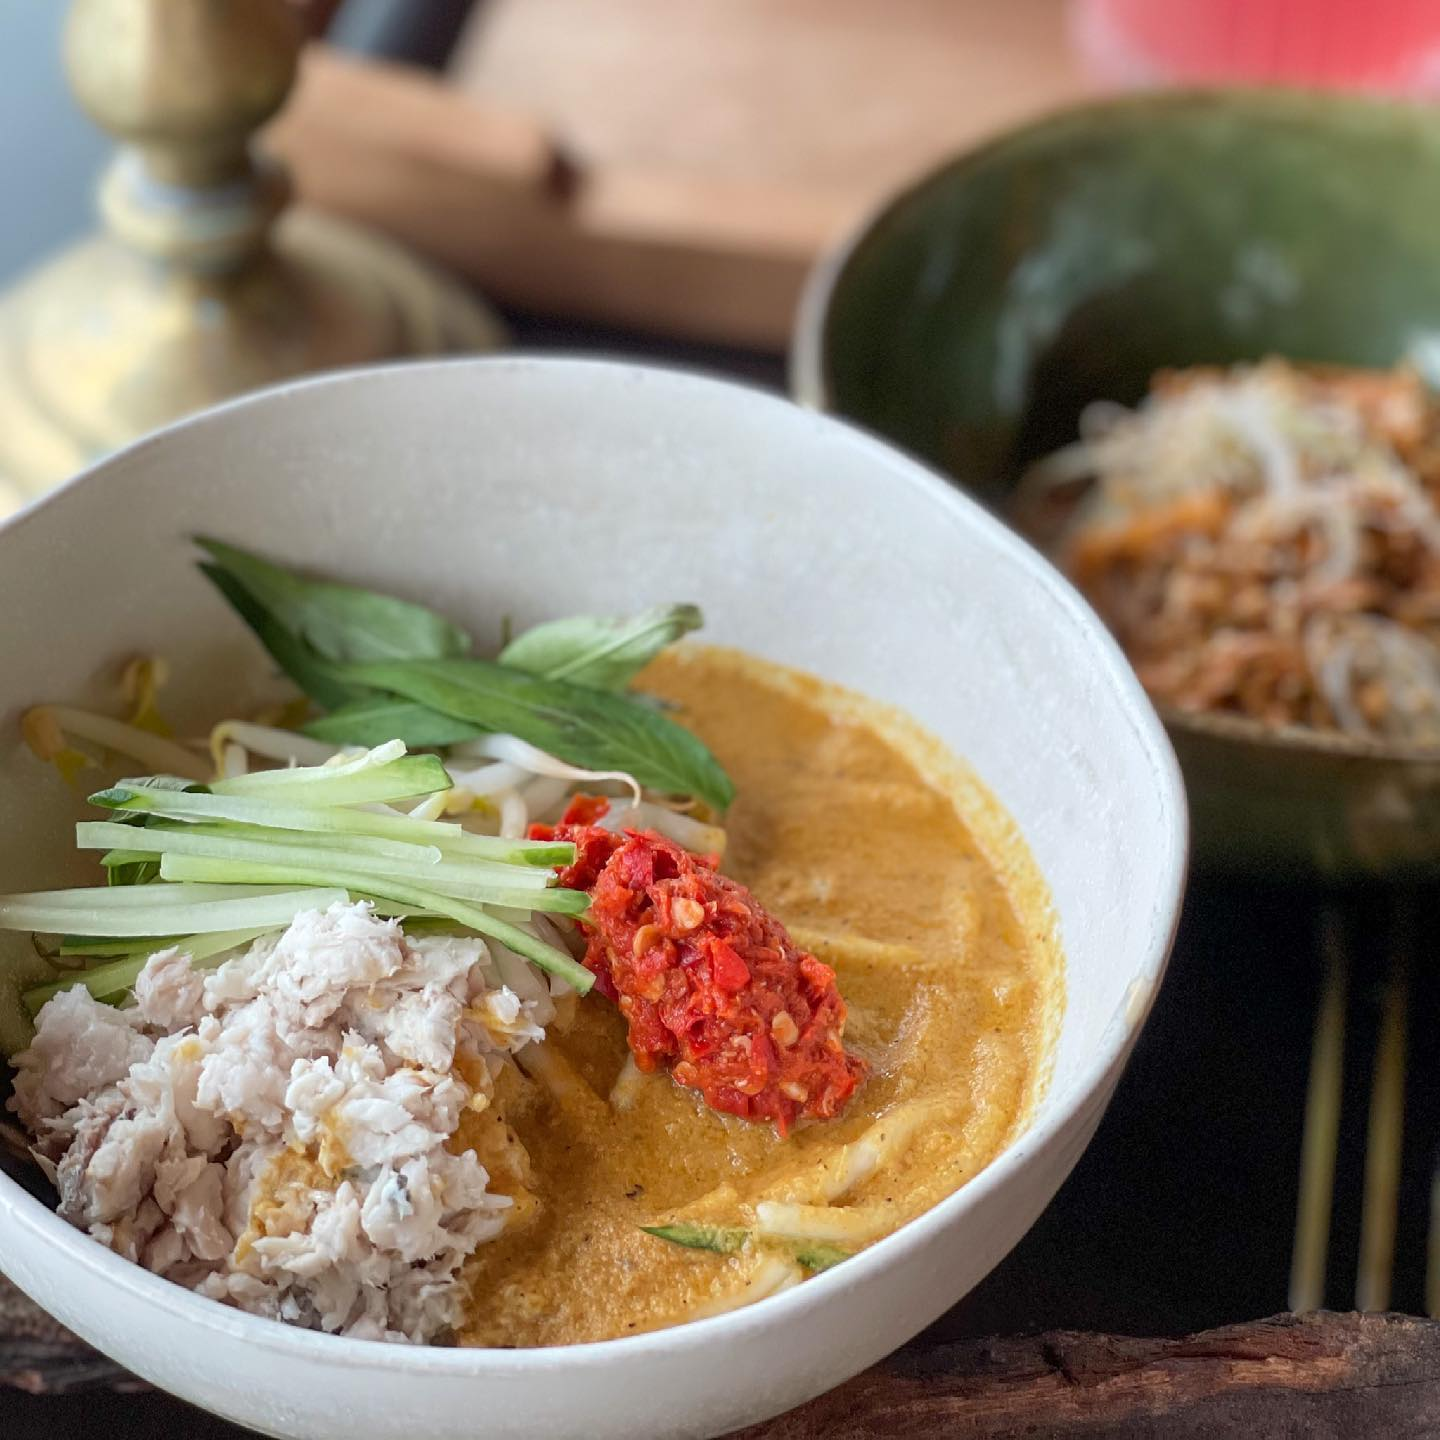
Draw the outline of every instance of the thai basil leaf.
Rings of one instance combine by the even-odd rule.
[[[410,749],[442,748],[486,733],[480,727],[405,699],[387,695],[377,695],[350,703],[302,727],[302,732],[313,738],[341,745],[361,745],[373,747],[395,738],[403,740]]]
[[[499,654],[499,663],[540,676],[601,689],[623,690],[633,677],[665,647],[704,624],[701,610],[691,603],[656,606],[629,617],[574,616],[537,625],[510,642]]]
[[[444,658],[468,654],[471,644],[470,637],[446,618],[423,606],[353,586],[305,578],[247,552],[212,539],[197,537],[196,543],[286,631],[304,642],[323,658],[338,662]]]
[[[744,1228],[719,1226],[693,1222],[679,1222],[668,1225],[638,1227],[644,1232],[683,1247],[723,1254],[734,1254],[750,1243],[758,1243],[766,1247],[789,1252],[800,1265],[812,1273],[818,1273],[852,1257],[855,1251],[826,1242],[798,1240],[780,1240],[764,1237],[758,1240],[750,1230]]]
[[[240,582],[229,571],[202,562],[199,567],[250,628],[283,671],[314,701],[327,709],[336,709],[364,696],[365,692],[337,681],[311,649],[274,619]]]
[[[807,1242],[803,1241],[796,1244],[794,1248],[794,1256],[797,1262],[812,1273],[819,1273],[830,1268],[853,1256],[855,1252],[844,1247],[825,1242],[813,1241]]]
[[[430,660],[332,666],[333,673],[341,682],[384,690],[490,731],[513,734],[573,764],[593,769],[626,771],[647,787],[671,793],[694,794],[722,812],[735,794],[730,780],[703,742],[668,717],[629,698],[561,681],[538,678],[496,663],[478,660]]]

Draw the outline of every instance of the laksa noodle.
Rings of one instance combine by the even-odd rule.
[[[1063,1003],[1062,964],[1045,887],[1012,824],[969,770],[905,716],[828,683],[741,653],[678,640],[701,624],[694,606],[666,606],[618,621],[581,617],[535,626],[483,661],[461,630],[422,606],[293,574],[210,540],[205,570],[304,695],[278,713],[220,722],[204,745],[176,741],[160,719],[158,661],[125,668],[126,718],[42,705],[23,720],[30,747],[73,784],[102,764],[151,772],[96,788],[76,841],[100,856],[108,885],[0,897],[0,925],[29,941],[6,955],[0,1037],[16,1071],[11,1106],[67,1220],[126,1257],[218,1301],[289,1323],[376,1340],[528,1347],[619,1337],[737,1308],[842,1263],[966,1184],[1021,1131],[1042,1090]]]

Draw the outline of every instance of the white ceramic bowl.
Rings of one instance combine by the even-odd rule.
[[[1027,1132],[974,1181],[926,1215],[840,1268],[752,1308],[677,1329],[591,1346],[522,1351],[393,1348],[291,1329],[205,1301],[115,1257],[0,1175],[0,1269],[67,1325],[140,1375],[202,1406],[276,1436],[354,1438],[709,1436],[780,1412],[851,1376],[909,1339],[977,1283],[1027,1231],[1091,1138],[1146,1014],[1167,959],[1184,881],[1186,819],[1176,764],[1160,726],[1115,646],[1077,595],[1039,556],[951,487],[866,435],[761,393],[683,374],[577,361],[502,358],[352,373],[264,393],[176,426],[105,462],[0,528],[0,889],[40,888],[77,876],[68,827],[78,806],[16,743],[15,716],[27,703],[93,694],[118,657],[144,649],[169,656],[177,674],[166,700],[182,722],[212,718],[268,681],[262,656],[194,570],[186,535],[206,531],[336,575],[425,599],[489,637],[506,611],[523,623],[580,609],[624,610],[669,597],[703,602],[708,636],[820,674],[904,708],[970,761],[1017,819],[1052,888],[1068,958],[1068,1002],[1048,1093]]]

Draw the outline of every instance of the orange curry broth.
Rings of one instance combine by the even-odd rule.
[[[847,1249],[892,1231],[968,1181],[1007,1144],[1040,1096],[1063,1001],[1063,968],[1044,884],[1008,817],[965,768],[903,715],[819,681],[732,651],[687,644],[668,651],[643,674],[641,687],[680,706],[679,718],[711,746],[737,785],[723,870],[750,887],[801,945],[835,968],[850,1013],[844,1040],[870,1063],[873,1071],[838,1119],[802,1125],[782,1141],[771,1127],[716,1113],[661,1073],[642,1075],[626,1063],[625,1025],[614,1006],[596,994],[563,1009],[529,1078],[507,1067],[489,1111],[465,1118],[456,1144],[475,1147],[497,1191],[517,1197],[517,1213],[504,1234],[473,1256],[467,1344],[509,1346],[562,1344],[632,1334],[741,1304],[775,1267],[774,1252],[762,1244],[729,1255],[686,1249],[647,1234],[639,1226],[679,1221],[750,1227],[760,1200],[824,1203],[852,1141],[878,1142],[883,1161],[828,1212],[861,1235]]]

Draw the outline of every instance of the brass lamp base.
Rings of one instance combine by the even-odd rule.
[[[284,213],[268,236],[268,245],[240,272],[217,276],[165,266],[108,235],[96,236],[49,263],[0,300],[0,515],[132,438],[187,413],[257,387],[308,373],[390,358],[496,349],[506,340],[499,318],[458,283],[374,232],[300,208]]]
[[[289,205],[290,187],[283,169],[255,150],[251,138],[282,104],[294,80],[302,37],[293,0],[73,0],[65,37],[66,66],[78,99],[93,118],[122,143],[99,188],[103,234],[67,252],[0,298],[0,516],[98,457],[180,416],[239,394],[302,374],[437,352],[493,350],[504,342],[503,329],[491,311],[443,274],[372,232]]]

